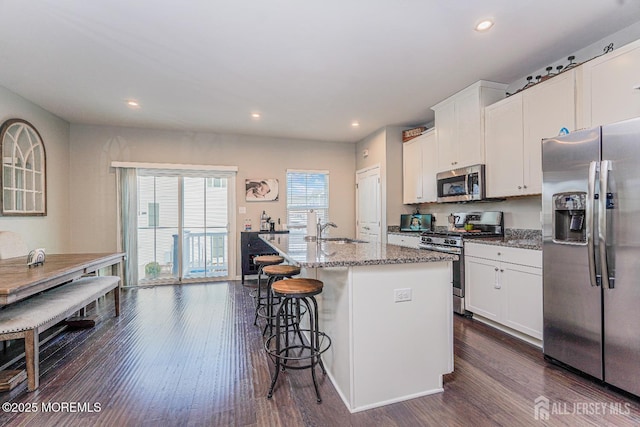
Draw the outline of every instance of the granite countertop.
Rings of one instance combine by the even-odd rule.
[[[538,250],[542,250],[542,237],[541,230],[517,229],[506,229],[504,238],[492,239],[493,238],[483,239],[475,239],[471,242],[482,244],[500,246],[511,247],[523,249]],[[468,243],[471,240],[467,240]]]
[[[504,238],[488,238],[468,240],[464,241],[467,243],[472,243],[489,245],[511,247],[523,249],[538,250],[542,250],[542,241],[535,239],[510,239],[506,237]]]
[[[292,263],[303,268],[334,267],[377,265],[447,261],[459,260],[457,255],[443,253],[420,249],[415,249],[393,245],[374,243],[339,243],[328,241],[322,241],[318,244],[314,241],[306,241],[303,235],[290,234],[286,235],[270,234],[263,234],[259,237],[274,248]]]
[[[470,242],[489,245],[511,247],[534,250],[542,250],[542,239],[541,230],[529,229],[506,229],[504,238],[481,238],[470,240],[465,240],[466,242]],[[395,234],[411,236],[419,236],[421,232],[403,232],[390,228],[387,234]],[[444,227],[441,231],[447,231]]]

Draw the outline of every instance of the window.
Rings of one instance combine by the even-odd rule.
[[[4,123],[0,131],[0,150],[2,154],[2,191],[0,195],[1,203],[0,208],[3,215],[46,215],[46,207],[45,154],[43,142],[37,130],[26,121],[18,119],[11,119]]]
[[[287,223],[289,230],[294,233],[306,233],[307,219],[308,212],[313,209],[316,213],[318,218],[323,222],[329,221],[329,174],[325,171],[303,171],[287,170]]]
[[[211,178],[206,178],[206,182],[207,188],[226,188],[227,184],[227,180],[224,178],[213,178],[209,177]]]

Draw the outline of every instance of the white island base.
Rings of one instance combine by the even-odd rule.
[[[322,358],[330,378],[349,410],[355,412],[443,391],[443,374],[453,372],[453,320],[451,263],[447,261],[303,269],[302,276],[319,279],[324,282],[323,292],[318,296],[320,329],[331,337],[332,345]],[[397,290],[404,293],[410,292],[410,301],[395,302]]]

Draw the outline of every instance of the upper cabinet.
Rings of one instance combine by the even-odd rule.
[[[435,113],[435,122],[437,129],[437,143],[438,151],[437,172],[449,170],[484,163],[484,124],[483,107],[491,104],[505,97],[506,85],[498,83],[483,81],[479,81],[438,104],[432,107]]]
[[[589,127],[607,124],[640,116],[640,39],[611,52],[587,62],[581,66],[582,76],[583,99],[582,106],[583,111],[580,127]]]
[[[524,139],[523,134],[523,100],[521,94],[516,94],[485,109],[485,135],[486,161],[485,172],[487,197],[502,197],[521,193],[523,184]]]
[[[403,203],[407,204],[435,202],[437,197],[435,180],[436,174],[436,155],[437,151],[436,142],[436,133],[433,129],[424,134],[407,142],[403,143]]]
[[[563,127],[572,132],[576,127],[575,101],[576,97],[575,82],[575,71],[571,70],[485,108],[486,184],[487,197],[501,197],[540,194],[542,189],[541,139],[558,135]]]

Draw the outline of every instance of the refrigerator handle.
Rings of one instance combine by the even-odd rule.
[[[586,236],[590,284],[594,287],[599,285],[596,273],[596,259],[594,237],[594,232],[595,222],[594,215],[596,174],[599,166],[599,162],[591,161],[589,167],[588,182],[586,207],[585,211],[586,217]]]
[[[602,160],[600,167],[600,187],[599,210],[598,225],[599,251],[601,268],[601,272],[603,288],[608,289],[613,288],[613,284],[610,280],[607,259],[607,207],[608,199],[607,197],[609,172],[611,168],[611,162],[607,160]]]

